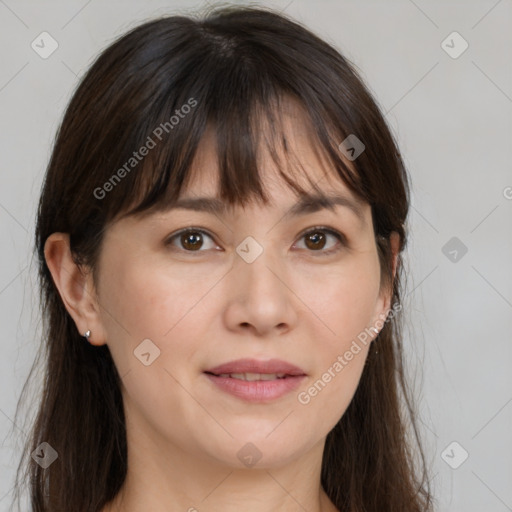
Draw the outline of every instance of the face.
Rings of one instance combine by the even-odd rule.
[[[106,232],[100,258],[97,295],[102,331],[120,375],[127,420],[139,433],[149,433],[162,446],[169,446],[193,457],[235,467],[242,466],[241,454],[261,454],[260,467],[271,467],[292,460],[321,443],[346,410],[357,387],[370,344],[361,342],[361,335],[386,313],[389,303],[380,286],[380,270],[369,204],[359,203],[340,179],[328,175],[324,162],[318,159],[296,122],[290,124],[292,145],[304,168],[326,194],[344,196],[359,209],[359,215],[346,204],[336,204],[333,210],[322,208],[290,211],[299,199],[280,179],[269,156],[262,154],[263,181],[272,200],[271,206],[255,202],[216,213],[183,208],[157,213],[143,219],[132,217],[118,221]],[[205,137],[194,163],[194,176],[179,199],[216,198],[217,189],[216,155],[212,137]],[[266,373],[270,381],[248,382],[239,378],[214,376],[206,372],[222,364],[249,358],[263,364],[271,360],[280,360],[276,367],[233,367],[227,373]],[[299,370],[295,372],[283,367],[283,361]],[[270,373],[289,373],[282,380]]]

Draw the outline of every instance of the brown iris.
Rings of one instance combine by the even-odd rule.
[[[322,249],[325,245],[326,241],[326,237],[324,233],[316,231],[309,234],[305,236],[305,240],[306,246],[310,249]]]
[[[183,247],[189,250],[195,250],[199,249],[202,245],[203,241],[201,233],[196,232],[186,232],[181,235],[181,240]]]

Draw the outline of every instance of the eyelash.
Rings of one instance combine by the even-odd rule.
[[[336,230],[323,226],[314,226],[299,234],[298,240],[303,239],[306,235],[318,232],[320,231],[334,236],[340,243],[340,244],[331,249],[314,251],[315,250],[307,250],[307,252],[318,253],[318,256],[327,256],[339,252],[344,247],[346,247],[347,243],[345,236]],[[189,233],[199,233],[203,235],[206,235],[214,241],[214,237],[207,231],[201,228],[189,227],[177,232],[170,236],[165,243],[167,246],[171,246],[174,239],[178,239],[181,235]],[[177,249],[183,252],[196,256],[205,251],[203,250],[192,251],[184,249]]]

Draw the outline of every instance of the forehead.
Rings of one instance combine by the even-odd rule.
[[[312,137],[310,129],[305,121],[304,114],[293,102],[287,102],[282,110],[279,121],[280,138],[268,139],[271,131],[265,118],[260,124],[260,138],[255,157],[257,161],[258,175],[264,189],[272,199],[283,198],[294,193],[293,188],[287,185],[286,181],[291,181],[307,193],[329,194],[338,193],[352,199],[356,203],[365,203],[357,197],[344,182],[328,159],[318,140]],[[206,130],[198,147],[185,184],[181,191],[180,198],[196,195],[219,197],[221,186],[215,127],[209,126]],[[348,167],[355,173],[352,163],[345,159]],[[235,171],[243,174],[248,169],[240,168]],[[280,173],[286,174],[286,180]]]
[[[346,174],[358,181],[358,170],[338,152],[337,145],[330,148],[320,141],[318,133],[311,123],[311,119],[298,102],[286,99],[276,106],[256,107],[249,127],[242,125],[239,130],[226,130],[226,122],[216,126],[213,121],[207,122],[191,154],[191,160],[181,167],[179,181],[175,180],[158,189],[151,204],[135,212],[135,216],[143,218],[158,213],[164,213],[180,205],[192,210],[201,210],[216,214],[233,214],[235,208],[245,208],[255,203],[284,212],[288,211],[297,215],[342,205],[350,208],[362,222],[368,219],[369,203],[346,184]],[[345,178],[341,177],[339,165],[342,159]],[[180,159],[174,158],[170,160],[178,168]],[[157,164],[154,174],[157,180],[160,168]]]
[[[270,199],[270,206],[284,212],[285,216],[299,216],[325,209],[333,211],[339,206],[346,208],[361,225],[366,224],[369,208],[369,204],[355,196],[340,177],[336,175],[320,152],[316,151],[304,131],[298,130],[290,132],[298,135],[290,141],[290,146],[294,146],[292,154],[295,161],[293,165],[300,167],[301,172],[289,177],[299,184],[307,193],[297,196],[277,171],[277,165],[266,148],[258,155],[260,179]],[[220,175],[218,167],[214,132],[209,131],[200,144],[192,168],[191,178],[175,202],[169,204],[166,210],[181,209],[206,212],[216,215],[224,215],[232,212],[236,207],[223,202],[219,196],[220,186]],[[281,155],[283,161],[287,157]]]

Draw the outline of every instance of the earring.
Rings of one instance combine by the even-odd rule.
[[[91,331],[89,330],[87,330],[84,334],[83,336],[85,337],[88,342],[89,340],[89,338],[91,334]]]

